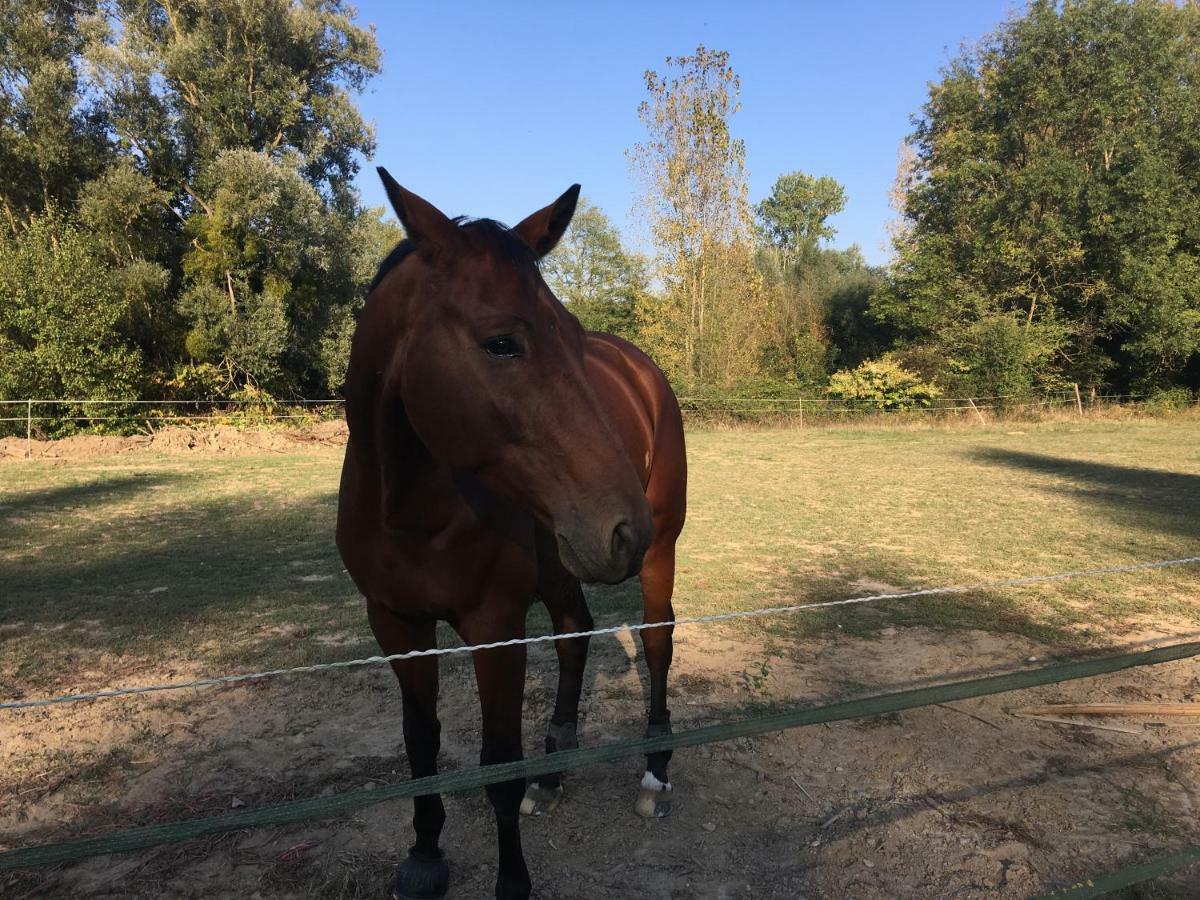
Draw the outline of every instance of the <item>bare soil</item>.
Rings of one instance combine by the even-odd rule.
[[[1133,720],[1093,720],[1137,733],[1041,723],[1011,716],[1007,709],[1038,702],[1200,700],[1200,672],[1194,662],[1181,662],[996,697],[675,752],[673,815],[648,822],[632,813],[641,764],[636,758],[571,774],[563,803],[550,815],[524,820],[523,837],[537,897],[787,898],[1022,897],[1161,854],[1197,837],[1196,811],[1200,804],[1199,729],[1177,721],[1155,728]],[[388,670],[372,668],[282,678],[258,684],[11,713],[0,716],[0,847],[12,847],[219,812],[225,809],[395,782],[408,774],[400,743],[398,688]],[[411,803],[391,800],[345,818],[250,831],[0,878],[0,893],[7,897],[385,897],[391,870],[411,841]],[[1046,648],[1026,638],[917,628],[886,629],[879,640],[838,635],[771,649],[737,631],[678,630],[671,702],[677,729],[737,718],[769,703],[818,703],[1046,662]],[[640,736],[643,700],[636,645],[622,636],[595,641],[583,708],[581,742],[591,744]],[[491,897],[495,856],[491,813],[481,791],[448,798],[444,843],[452,864],[452,898]],[[455,656],[442,663],[443,771],[472,766],[478,757],[479,719],[470,662]],[[553,653],[545,645],[531,649],[525,746],[536,753],[554,685]],[[1197,896],[1200,874],[1193,872],[1159,883],[1142,896]],[[1183,628],[1126,636],[1134,646],[1184,638]],[[138,671],[137,682],[169,674]]]
[[[94,435],[80,435],[54,440],[31,440],[14,437],[0,438],[0,459],[87,460],[140,451],[163,453],[243,454],[295,450],[306,444],[321,443],[333,445],[344,444],[348,433],[346,423],[341,419],[321,422],[302,427],[248,428],[224,425],[197,428],[183,427],[169,427],[134,436]]]

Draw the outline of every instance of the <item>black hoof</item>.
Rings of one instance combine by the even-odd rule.
[[[514,878],[500,878],[497,883],[495,895],[498,900],[528,900],[531,894],[531,882],[527,879],[522,880]]]
[[[449,882],[449,868],[443,852],[439,851],[435,856],[424,853],[411,852],[404,862],[399,865],[392,883],[391,895],[394,900],[437,900],[447,893]]]

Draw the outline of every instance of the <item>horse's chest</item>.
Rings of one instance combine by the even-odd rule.
[[[528,542],[517,540],[510,534],[498,534],[485,528],[465,525],[433,535],[382,534],[376,569],[378,586],[392,601],[387,605],[450,620],[493,598],[508,597],[519,601],[532,595],[536,585],[536,561],[532,541],[532,527]]]

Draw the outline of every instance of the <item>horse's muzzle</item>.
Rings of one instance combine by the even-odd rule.
[[[644,556],[653,536],[653,527],[640,527],[630,518],[622,516],[613,525],[599,530],[599,534],[589,540],[587,535],[598,530],[582,527],[558,530],[556,536],[560,558],[565,568],[583,582],[614,584],[621,582],[640,572]]]

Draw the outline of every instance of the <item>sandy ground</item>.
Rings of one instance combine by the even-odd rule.
[[[167,427],[149,433],[131,436],[79,435],[58,440],[28,440],[16,437],[0,438],[0,459],[82,460],[141,451],[160,452],[197,452],[225,454],[254,453],[295,450],[306,444],[323,443],[339,445],[345,443],[348,428],[343,419],[316,423],[302,428],[249,429],[226,425],[199,428]]]
[[[1047,724],[1013,717],[1006,710],[1030,703],[1092,701],[1183,701],[1200,699],[1200,668],[1188,661],[957,704],[678,751],[673,762],[673,815],[647,822],[632,813],[641,761],[632,759],[571,774],[564,801],[551,815],[524,820],[523,837],[537,897],[773,898],[1022,897],[1170,851],[1197,839],[1196,810],[1200,803],[1200,726],[1147,727],[1135,720],[1106,720],[1136,733]],[[253,685],[0,714],[0,846],[6,848],[264,803],[393,782],[407,777],[399,726],[399,694],[389,671],[377,668],[284,678]],[[3,897],[384,897],[391,869],[411,840],[409,801],[389,801],[344,818],[250,831],[0,878]],[[766,651],[747,634],[687,628],[678,632],[671,701],[677,729],[741,717],[750,703],[819,703],[1044,662],[1047,650],[1027,640],[975,632],[948,634],[918,628],[889,630],[877,641],[841,636]],[[643,702],[637,649],[624,637],[595,641],[583,706],[581,742],[591,744],[640,736]],[[481,791],[449,798],[444,844],[452,864],[451,898],[491,897],[494,874],[493,824]],[[443,771],[473,765],[478,755],[478,710],[469,663],[459,656],[443,664]],[[545,646],[531,650],[525,738],[527,753],[539,746],[554,682],[553,653]],[[1198,896],[1200,871],[1158,882],[1145,897]],[[1185,638],[1163,631],[1126,637],[1132,646]]]

